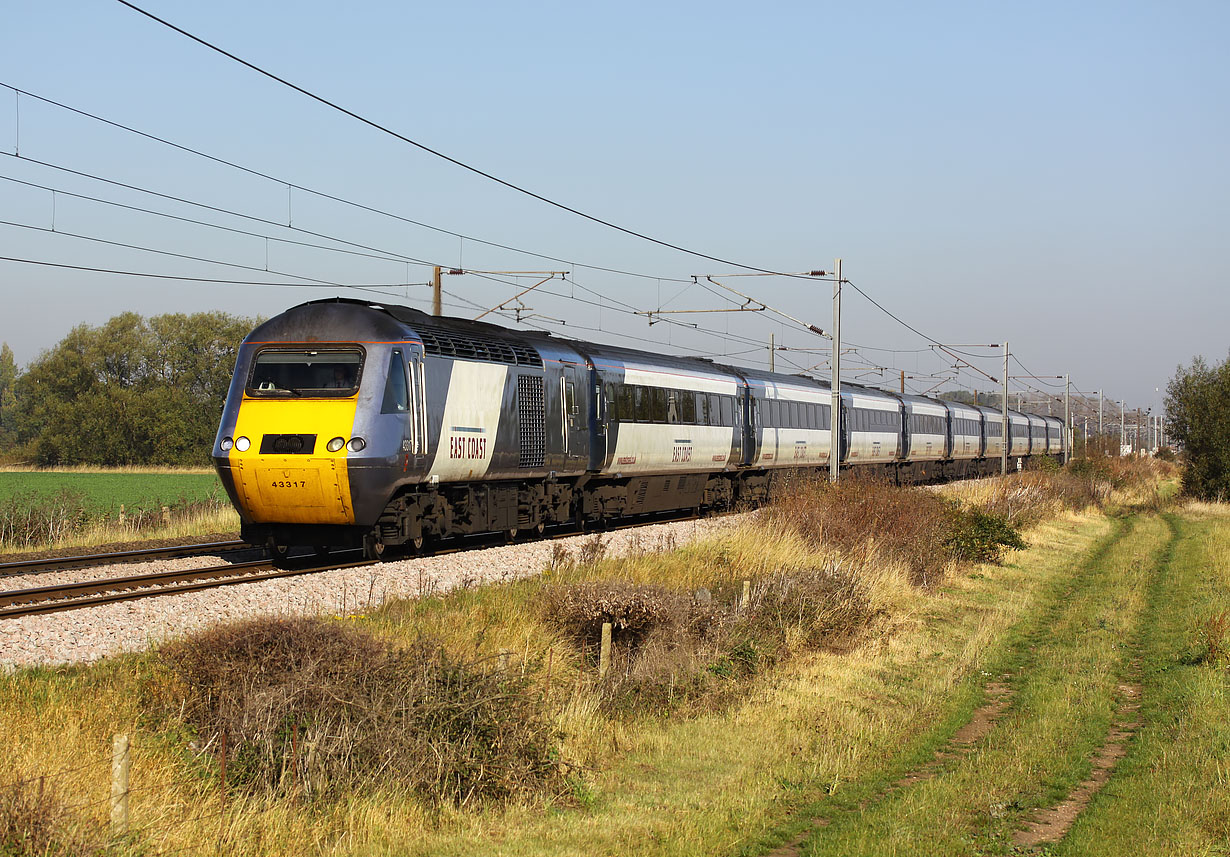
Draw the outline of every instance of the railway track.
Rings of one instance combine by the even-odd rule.
[[[211,588],[374,565],[380,561],[363,559],[336,561],[340,558],[357,555],[357,550],[333,553],[329,562],[323,557],[302,557],[276,562],[269,559],[68,583],[0,592],[0,620],[83,608],[137,599],[190,592]],[[0,565],[0,576],[12,576],[34,572],[195,555],[226,550],[260,550],[240,541],[61,558],[41,561]],[[503,545],[503,535],[490,533],[441,542],[422,552],[421,556],[433,556]],[[610,523],[603,531],[615,531],[653,524],[695,520],[697,515],[650,515],[643,519]],[[554,532],[549,530],[541,537],[550,540],[582,535],[575,527],[562,527]]]
[[[0,563],[0,578],[77,568],[148,561],[211,554],[225,554],[234,552],[259,550],[240,540],[228,541],[126,551],[68,556]]]
[[[369,560],[305,564],[279,568],[266,559],[194,569],[186,569],[0,592],[0,619],[58,612],[148,597],[176,594],[241,583],[247,583],[363,566],[375,564]]]

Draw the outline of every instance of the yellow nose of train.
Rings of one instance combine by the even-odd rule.
[[[358,397],[315,399],[264,399],[245,396],[239,410],[234,431],[235,444],[227,453],[236,496],[252,523],[318,524],[354,524],[354,517],[347,468],[348,447],[330,440],[351,438]],[[247,439],[246,449],[240,450],[240,439]]]

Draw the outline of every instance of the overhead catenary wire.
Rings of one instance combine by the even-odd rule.
[[[435,262],[385,250],[306,229],[289,224],[173,195],[49,162],[22,156],[22,161],[132,191],[149,195],[161,199],[259,223],[341,243],[354,247],[394,257],[393,261],[401,263],[407,262],[432,267]],[[10,153],[0,152],[2,156],[16,157]]]
[[[341,288],[352,288],[347,284],[307,277],[293,273],[271,269],[186,254],[128,243],[115,241],[94,236],[0,219],[0,225],[43,232],[49,234],[92,242],[187,260],[253,271],[263,272],[305,280],[303,286],[315,286],[326,285]],[[403,287],[410,284],[396,284]]]
[[[291,239],[214,223],[208,221],[85,194],[0,174],[0,180],[46,191],[50,193],[153,216],[288,245],[322,250],[342,254],[401,264],[421,264],[415,261],[376,252],[368,252]],[[85,176],[98,181],[108,181],[103,178],[90,175]],[[342,239],[321,235],[328,240],[342,242]],[[231,216],[249,217],[243,214],[227,211]],[[187,202],[183,204],[196,205],[198,203]],[[140,192],[156,193],[145,189]]]
[[[624,275],[646,277],[650,277],[660,280],[669,280],[683,283],[687,282],[682,279],[663,277],[656,275],[650,275],[593,265],[587,265],[583,263],[577,263],[573,260],[564,260],[557,257],[525,250],[507,245],[504,245],[469,236],[409,218],[349,200],[343,197],[321,191],[281,179],[260,171],[249,168],[228,160],[216,157],[200,151],[148,133],[117,122],[112,121],[88,112],[71,107],[60,102],[30,93],[7,84],[0,84],[8,87],[14,91],[17,96],[23,94],[60,108],[65,109],[78,114],[113,126],[132,133],[140,135],[147,138],[214,161],[228,166],[260,177],[264,179],[278,184],[287,186],[288,190],[292,188],[319,196],[375,213],[394,218],[414,225],[448,234],[457,237],[464,242],[468,238],[473,241],[487,245],[501,248],[514,252],[550,259],[557,261],[566,262],[571,265],[589,268]],[[124,187],[156,195],[179,202],[192,205],[202,205],[204,208],[235,216],[251,217],[249,216],[227,211],[227,210],[188,201],[168,195],[142,188],[138,188],[134,186],[112,180],[104,179],[59,166],[23,156],[22,160],[26,160],[38,164],[56,169],[61,169],[74,174],[95,178],[101,181],[106,181]],[[795,273],[774,271],[770,269],[733,262],[715,257],[681,248],[671,244],[663,242],[658,242],[677,250],[704,258],[719,262],[736,266],[757,272],[757,275],[772,275],[792,277],[812,277],[812,274],[799,274]],[[874,305],[902,325],[916,334],[938,346],[948,348],[938,341],[928,336],[917,328],[911,325],[889,310],[882,304],[873,298],[864,290],[856,284],[848,280],[843,280]],[[323,238],[326,240],[349,244],[352,246],[365,247],[365,245],[358,244],[337,239],[332,236],[301,229],[290,224],[288,219],[288,224],[283,224],[262,218],[251,218],[255,220],[283,228],[289,228],[310,235]],[[398,257],[394,261],[406,261],[417,264],[427,265],[431,263],[426,260],[408,257],[403,254],[394,254]],[[974,357],[987,357],[984,355],[977,355],[957,349],[952,349],[952,351]],[[782,315],[793,323],[802,324],[799,320],[783,314],[774,309],[775,313]],[[696,325],[690,325],[679,323],[677,326],[699,330],[705,330]],[[299,243],[271,236],[262,236],[269,240],[284,241],[288,243]],[[902,349],[878,348],[874,350],[889,352],[902,352]],[[124,2],[124,5],[130,6],[143,14],[149,15],[132,4]],[[727,336],[720,331],[708,331],[717,335]],[[339,248],[327,248],[321,247],[321,249],[335,249],[341,252],[349,252]],[[373,250],[374,252],[383,253],[389,251],[381,251],[374,248],[364,248]],[[812,325],[805,325],[806,328],[814,331],[816,328]],[[623,231],[628,231],[612,224],[606,224]],[[232,264],[216,260],[208,260],[221,264]],[[639,236],[653,241],[657,240],[647,236]],[[12,157],[20,157],[15,150]],[[982,371],[971,365],[970,367],[976,371]],[[315,246],[319,247],[321,245],[313,245],[302,242],[308,246]],[[718,283],[718,285],[725,289],[730,288]],[[336,284],[340,287],[350,287],[343,284]],[[732,276],[744,276],[739,273]],[[629,232],[629,234],[634,234],[639,235],[639,233]],[[369,287],[375,289],[383,286]],[[354,286],[357,288],[364,288],[364,286]],[[680,293],[686,291],[687,285]],[[239,265],[235,265],[235,267],[246,267]],[[268,285],[265,283],[259,283],[259,285]],[[862,347],[875,348],[868,346],[859,346]],[[216,227],[216,224],[208,224]],[[238,283],[242,281],[230,281]],[[744,340],[748,342],[752,342],[752,340]],[[53,194],[58,191],[52,190]],[[175,215],[164,215],[173,217]],[[768,308],[768,304],[763,304]],[[564,296],[557,295],[559,298]],[[373,258],[382,258],[378,256]],[[175,29],[172,25],[168,25]],[[667,319],[659,319],[664,321]]]
[[[685,283],[689,280],[578,262],[473,236],[435,225],[350,199],[337,194],[303,185],[239,163],[134,127],[0,81],[0,85],[16,93],[181,151],[268,181],[275,184],[442,234],[494,248],[583,268],[632,277]],[[22,157],[15,152],[13,156]]]
[[[411,138],[269,71],[126,0],[115,1],[191,40],[323,105],[374,129],[475,174],[551,206],[598,224],[663,247],[722,264],[762,273],[793,277],[799,276],[776,271],[767,267],[733,261],[685,247],[623,226],[555,200],[469,164]]]
[[[234,285],[265,286],[306,288],[338,288],[338,284],[324,283],[273,283],[265,281],[235,280],[207,277],[197,277],[113,269],[101,267],[77,265],[5,256],[0,256],[0,261],[28,264],[39,266],[134,277],[166,280]],[[407,284],[377,284],[375,285],[348,285],[343,287],[373,291],[388,288],[401,287]],[[391,296],[399,296],[391,292],[379,292]]]
[[[584,267],[625,275],[655,278],[660,281],[664,279],[685,282],[683,279],[665,278],[659,275],[651,275],[600,266],[588,265],[570,260],[564,260],[560,258],[484,240],[402,216],[332,194],[282,179],[265,172],[241,165],[233,161],[208,154],[202,151],[132,127],[46,97],[32,93],[6,83],[0,83],[14,91],[17,96],[24,95],[54,106],[152,140],[253,175],[274,183],[299,190],[375,213],[394,218],[411,224],[457,237],[463,241],[467,239],[514,252],[550,259]],[[915,333],[937,345],[942,345],[938,341],[928,336],[893,313],[869,295],[862,288],[847,279],[848,284],[885,313]],[[751,274],[736,274],[732,276],[748,276],[777,275],[797,277],[812,276],[808,274],[794,274],[749,266],[737,265],[741,267],[748,267],[757,273]],[[430,264],[425,260],[410,260],[420,264]],[[35,163],[47,164],[36,159],[24,158]],[[954,349],[960,353],[975,357],[980,356]],[[815,330],[814,325],[805,325],[807,329]],[[795,323],[799,323],[797,319],[785,316]],[[900,349],[876,349],[887,351],[894,351]],[[319,236],[331,240],[335,240],[327,236]],[[725,289],[730,288],[717,283]],[[302,229],[308,234],[315,234]],[[296,228],[287,223],[290,228]],[[774,309],[775,313],[782,314]],[[705,287],[709,291],[714,291]]]
[[[42,160],[22,157],[22,160],[47,168],[173,202],[278,228],[289,230],[384,255],[375,257],[402,264],[409,262],[413,264],[431,265],[432,262],[370,245],[351,241],[334,236],[229,209],[158,191]],[[571,284],[589,293],[624,308],[606,307],[619,312],[636,313],[636,307],[620,300],[611,298],[578,282],[573,278],[568,278]],[[666,320],[674,326],[694,329],[714,335],[746,343],[753,343],[751,339],[673,320]],[[220,229],[232,228],[180,216],[155,212],[151,209],[135,209]],[[66,191],[67,195],[127,208],[137,207]],[[404,287],[406,283],[386,284],[360,284],[345,287],[371,289],[397,287]],[[197,278],[201,281],[239,284],[266,285],[262,282]],[[514,284],[493,275],[474,272],[480,278],[510,286]],[[60,192],[57,188],[17,179],[8,179],[16,182],[33,186],[51,192]],[[543,293],[595,306],[594,302],[575,297],[547,291]],[[257,233],[240,232],[274,240],[281,240],[276,237]],[[320,245],[308,244],[323,250],[331,249]],[[475,308],[487,308],[474,303]],[[0,153],[12,157],[9,153]]]

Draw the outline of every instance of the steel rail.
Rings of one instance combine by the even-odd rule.
[[[234,584],[247,583],[328,571],[372,565],[376,561],[361,561],[294,568],[276,568],[268,561],[257,561],[196,569],[189,569],[79,583],[0,592],[0,619],[56,612],[162,595],[177,594]]]
[[[107,553],[76,555],[0,563],[0,577],[18,576],[24,574],[84,567],[205,554],[220,551],[233,551],[247,548],[258,549],[241,540],[132,550]]]

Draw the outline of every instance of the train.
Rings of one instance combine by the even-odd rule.
[[[764,503],[786,478],[828,468],[835,453],[841,468],[906,484],[993,475],[1001,469],[1002,413],[990,408],[842,383],[838,419],[833,421],[831,387],[811,377],[735,367],[704,358],[665,355],[425,313],[411,307],[333,297],[298,305],[258,325],[242,342],[213,449],[214,466],[241,519],[242,538],[282,556],[292,547],[361,548],[369,559],[423,547],[425,541],[482,533],[502,533],[510,540],[559,524],[592,527],[617,519],[681,509],[705,513]],[[1044,458],[1063,458],[1068,437],[1059,418],[1009,411],[1008,452],[1014,468]]]

